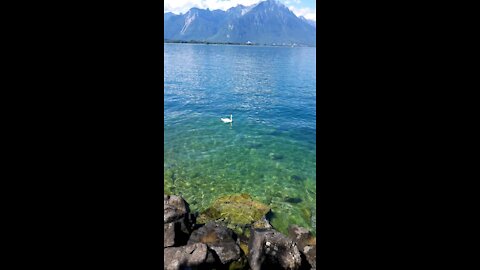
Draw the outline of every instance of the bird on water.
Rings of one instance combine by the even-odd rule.
[[[230,118],[221,118],[221,122],[222,121],[225,123],[232,123],[233,122],[233,118],[232,114],[231,114]]]

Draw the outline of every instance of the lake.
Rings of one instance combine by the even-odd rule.
[[[315,231],[316,193],[316,47],[272,47],[188,44],[164,44],[164,178],[165,192],[180,195],[186,199],[193,211],[203,211],[219,196],[237,193],[247,193],[257,200],[270,206],[272,210],[271,224],[281,232],[286,233],[289,225],[295,224]],[[224,123],[220,120],[233,114],[233,124]]]

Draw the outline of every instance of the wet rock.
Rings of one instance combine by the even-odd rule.
[[[205,244],[214,251],[220,260],[221,264],[226,265],[241,258],[241,251],[234,238],[236,238],[232,230],[229,229],[223,225],[212,222],[209,222],[204,226],[192,232],[187,244],[199,243],[203,243]]]
[[[300,227],[295,224],[288,229],[289,233],[289,237],[296,242],[301,253],[303,253],[310,266],[313,268],[316,268],[316,238],[308,229]]]
[[[272,226],[265,216],[262,217],[262,218],[257,221],[253,223],[252,227],[255,229],[269,229],[273,228]]]
[[[208,250],[206,245],[202,243],[197,243],[179,247],[170,247],[164,249],[164,269],[168,270],[187,269],[190,267],[205,267],[208,265],[207,260]]]
[[[302,199],[300,198],[295,198],[287,197],[283,200],[286,202],[291,203],[298,203],[302,202]]]
[[[189,208],[188,205],[184,199],[178,196],[172,195],[164,195],[164,223],[167,223],[172,221],[177,220],[182,217],[189,212]]]
[[[269,154],[270,159],[275,160],[280,160],[284,158],[284,156],[280,154],[272,153]]]
[[[238,243],[240,247],[244,253],[244,254],[248,254],[249,250],[248,252],[248,242],[240,241],[238,241]]]
[[[164,247],[168,247],[176,245],[175,244],[175,223],[173,222],[169,223],[164,224]]]
[[[300,249],[303,250],[304,247],[309,245],[311,246],[316,245],[316,238],[308,229],[295,225],[291,226],[290,226],[288,230],[290,238],[295,241]]]
[[[298,175],[293,175],[292,174],[291,179],[297,181],[302,181],[306,179],[306,178],[303,177]]]
[[[315,229],[316,231],[316,207],[312,208],[311,207],[310,213],[311,211],[311,225],[314,231]]]
[[[187,241],[193,225],[195,222],[195,216],[190,213],[188,205],[184,199],[178,196],[172,195],[164,195],[164,247],[178,246],[186,243]]]
[[[307,261],[311,268],[312,269],[316,269],[316,245],[312,246],[305,246],[305,247],[302,251]]]
[[[252,229],[250,239],[248,246],[249,251],[248,258],[249,263],[252,270],[269,269],[283,269],[296,270],[300,268],[302,262],[300,253],[296,243],[282,234],[272,229]]]
[[[216,221],[221,220],[226,223],[229,228],[234,229],[237,234],[242,234],[241,228],[251,224],[260,219],[270,211],[270,208],[265,204],[255,201],[247,194],[235,194],[233,195],[228,195],[217,198],[209,208],[199,215],[198,219],[198,223],[206,223],[210,221]]]

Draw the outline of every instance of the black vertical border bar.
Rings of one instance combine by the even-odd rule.
[[[161,58],[160,58],[162,62],[161,66],[162,77],[164,81],[164,52],[163,54],[164,48],[164,41],[163,43],[164,35],[164,14],[162,9],[161,35],[158,35],[160,46],[162,50]],[[164,119],[164,84],[162,81],[162,93],[160,94],[161,98],[158,99],[162,101],[160,102],[161,114],[159,111],[159,115],[161,115],[162,125],[162,138],[163,142],[161,143],[163,144],[162,151],[164,147],[164,127],[163,123]],[[164,187],[163,176],[159,177],[162,192],[165,193],[164,191]],[[161,166],[161,170],[163,173],[163,161]],[[162,231],[162,233],[162,243],[164,236]],[[162,162],[164,158],[162,152]],[[163,256],[163,247],[162,249],[162,258]],[[165,4],[161,0],[160,3]],[[163,266],[163,262],[162,260],[162,264]],[[160,195],[163,196],[163,194]]]
[[[318,165],[323,161],[319,153],[323,153],[322,131],[321,124],[323,115],[321,111],[323,107],[318,105],[322,98],[323,90],[321,86],[322,84],[322,52],[323,54],[322,48],[321,29],[323,29],[321,18],[321,14],[322,9],[320,6],[320,1],[316,1],[316,158],[317,162],[316,173],[317,196],[316,201],[316,228],[317,246],[316,253],[317,266],[320,263],[322,254],[324,255],[322,242],[323,238],[322,231],[323,226],[322,223],[323,190],[322,185],[322,170],[320,170]]]

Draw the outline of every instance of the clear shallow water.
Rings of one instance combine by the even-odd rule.
[[[299,48],[174,44],[164,44],[164,181],[166,193],[181,194],[189,203],[193,211],[203,211],[219,196],[235,193],[246,193],[271,207],[273,214],[271,224],[285,234],[289,225],[296,224],[314,230],[312,216],[315,212],[316,197],[316,48]],[[228,117],[233,114],[233,125],[220,122],[220,117]]]

